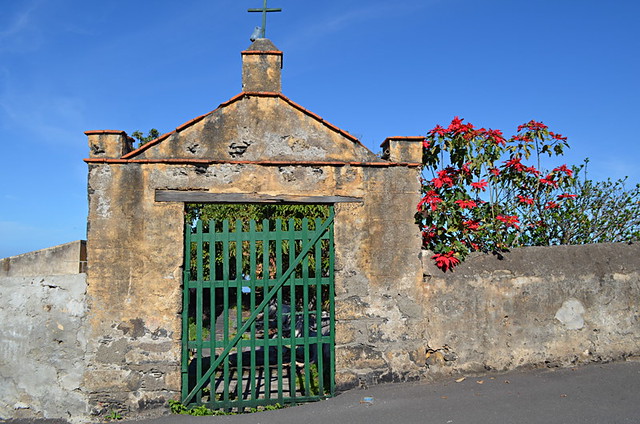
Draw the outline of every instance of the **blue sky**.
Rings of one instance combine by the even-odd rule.
[[[375,152],[386,136],[422,135],[437,124],[447,124],[456,114],[479,126],[498,128],[511,135],[518,125],[531,119],[541,120],[570,139],[571,150],[558,163],[578,164],[588,156],[591,179],[629,177],[630,185],[640,182],[638,122],[640,107],[640,2],[632,0],[357,0],[312,1],[270,0],[269,6],[285,9],[268,17],[267,35],[284,54],[283,91],[286,96],[354,135]],[[253,27],[260,24],[260,15],[245,10],[262,6],[262,0],[108,0],[0,0],[0,141],[0,258],[85,238],[87,208],[86,181],[88,148],[84,131],[101,129],[170,131],[186,121],[207,112],[241,91],[241,50],[247,48]]]

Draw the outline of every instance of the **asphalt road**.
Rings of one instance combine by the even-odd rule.
[[[198,417],[171,415],[151,420],[118,422],[133,424],[202,424],[206,423],[237,424],[315,424],[374,424],[379,423],[412,424],[498,424],[559,423],[566,424],[605,423],[640,423],[640,360],[604,364],[595,364],[567,369],[543,369],[470,377],[458,382],[454,379],[433,383],[415,383],[387,384],[349,391],[328,400],[272,411],[232,416]],[[364,398],[373,398],[372,403],[364,402]]]
[[[234,416],[196,417],[174,415],[137,423],[152,424],[200,424],[204,423],[261,424],[374,424],[378,423],[468,424],[560,423],[564,424],[607,423],[640,423],[640,360],[606,364],[594,364],[568,369],[546,369],[471,377],[457,383],[454,379],[435,383],[386,384],[348,391],[328,400],[279,410]],[[371,404],[362,401],[369,397],[374,399]]]

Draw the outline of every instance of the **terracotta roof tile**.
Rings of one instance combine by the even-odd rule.
[[[262,55],[266,54],[279,55],[283,56],[283,52],[278,50],[263,51],[257,50],[244,50],[246,51],[241,51],[241,54],[246,55]]]
[[[86,135],[105,134],[125,134],[126,136],[126,132],[121,130],[90,130],[83,133]]]

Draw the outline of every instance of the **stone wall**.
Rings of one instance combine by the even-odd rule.
[[[420,264],[417,254],[410,257],[420,246],[419,233],[413,221],[413,208],[404,207],[418,202],[419,196],[418,172],[415,168],[359,166],[297,166],[293,163],[287,166],[243,165],[211,165],[203,172],[195,166],[158,164],[130,165],[91,165],[89,179],[90,192],[89,269],[90,325],[89,364],[83,385],[91,399],[92,413],[99,415],[115,409],[130,415],[143,413],[180,396],[180,373],[184,204],[176,202],[156,202],[155,190],[191,188],[213,193],[234,193],[241,187],[251,187],[255,193],[318,196],[338,195],[360,197],[360,202],[336,204],[335,225],[335,273],[338,337],[336,368],[342,370],[362,366],[351,359],[362,354],[363,346],[344,339],[345,326],[368,325],[356,300],[364,293],[385,292],[386,296],[376,297],[375,304],[382,306],[399,286],[417,296],[421,283]],[[391,332],[407,324],[395,318],[402,312],[393,310],[393,314],[380,320],[381,330]],[[346,387],[353,378],[352,374],[337,372],[338,384]],[[394,341],[390,348],[401,357],[407,341]],[[114,206],[110,199],[127,199]]]
[[[85,367],[84,361],[86,348],[86,274],[78,272],[81,260],[80,251],[81,241],[58,247],[2,260],[4,264],[11,264],[0,277],[0,363],[0,419],[15,418],[64,418],[75,421],[87,414],[87,400],[81,388]],[[65,259],[57,264],[46,262],[58,257]],[[36,275],[44,269],[57,275]],[[73,268],[75,273],[64,273]],[[38,258],[49,258],[43,262]],[[9,270],[13,276],[6,276]],[[29,258],[34,259],[30,266]]]
[[[83,240],[76,241],[11,257],[0,259],[0,277],[10,277],[48,275],[62,275],[82,273],[86,270],[86,242]]]
[[[593,361],[607,361],[640,355],[640,244],[598,244],[593,245],[519,248],[499,256],[477,254],[470,257],[452,272],[444,274],[432,265],[427,254],[424,258],[424,282],[418,302],[425,309],[426,363],[431,375],[513,369],[522,366],[562,366]]]

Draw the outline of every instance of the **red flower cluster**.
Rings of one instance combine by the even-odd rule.
[[[505,163],[505,167],[512,168],[517,171],[520,172],[526,169],[526,168],[521,162],[521,158],[517,157],[516,157],[504,162]]]
[[[553,169],[554,172],[561,172],[565,173],[568,177],[571,177],[573,174],[573,170],[568,168],[566,165],[562,165]]]
[[[539,180],[541,184],[549,185],[555,188],[559,187],[558,186],[558,182],[554,180],[554,174],[548,174],[546,177],[542,178]]]
[[[423,238],[423,242],[426,244],[427,243],[436,237],[436,228],[435,226],[431,226],[431,227],[423,229],[422,234]]]
[[[474,231],[478,230],[480,226],[480,222],[479,221],[471,220],[466,220],[468,221],[463,221],[463,225],[465,226],[467,230]]]
[[[446,272],[446,271],[451,269],[460,263],[459,259],[455,257],[455,252],[452,250],[444,254],[436,254],[431,257],[436,261],[436,266]]]
[[[471,124],[463,124],[463,120],[456,116],[452,121],[447,129],[447,131],[451,132],[455,134],[468,133],[472,133],[475,127]]]
[[[470,199],[466,199],[462,200],[456,200],[455,202],[461,209],[465,209],[466,208],[471,209],[477,206],[476,202]]]
[[[535,199],[530,198],[520,195],[517,196],[520,203],[528,204],[529,205],[533,205],[535,201],[533,200]]]
[[[519,132],[525,129],[532,131],[545,130],[549,128],[541,122],[538,122],[534,120],[532,120],[527,123],[519,126],[518,127],[517,131]]]
[[[505,215],[500,215],[496,216],[496,219],[506,224],[507,228],[511,226],[515,228],[519,228],[519,218],[515,215],[511,216]]]
[[[564,193],[565,194],[558,195],[557,198],[559,200],[569,198],[574,198],[578,197],[574,194],[570,194]]]
[[[483,179],[477,182],[473,182],[470,184],[473,189],[485,191],[488,184],[489,183]]]
[[[556,140],[565,142],[567,141],[567,137],[564,137],[560,134],[555,133],[550,131],[549,134],[552,138],[556,139]]]
[[[424,195],[418,206],[418,218],[422,223],[424,247],[438,253],[433,256],[437,266],[445,271],[453,269],[470,251],[479,250],[507,249],[511,244],[529,241],[531,228],[545,226],[544,222],[531,223],[542,208],[553,209],[561,207],[563,200],[577,197],[558,190],[575,172],[564,164],[546,173],[527,163],[532,154],[560,155],[566,144],[566,137],[549,131],[547,126],[541,122],[532,120],[518,127],[516,135],[506,139],[500,130],[477,128],[456,116],[447,127],[438,125],[429,131],[423,142],[424,165],[435,172],[431,180],[422,180]],[[520,223],[519,215],[507,215],[512,208],[529,210]],[[491,188],[490,204],[480,199],[481,192],[487,192]],[[514,241],[513,233],[521,228],[525,229]]]
[[[553,201],[548,201],[550,202],[547,202],[544,208],[545,209],[554,209],[559,207],[559,204]]]
[[[533,142],[533,139],[529,137],[526,135],[516,135],[512,137],[513,142],[514,141],[521,141],[525,143],[528,143]]]
[[[506,141],[501,130],[497,130],[487,129],[489,130],[484,130],[480,135],[485,137],[487,139],[492,141],[497,144],[504,146],[506,145]]]
[[[426,193],[417,206],[418,211],[422,211],[423,205],[428,205],[432,211],[436,210],[439,203],[443,201],[434,190],[431,190]]]
[[[436,126],[436,127],[429,131],[428,130],[428,134],[429,136],[433,136],[437,135],[442,137],[446,135],[447,131],[448,130],[444,128],[439,125]]]
[[[444,186],[452,187],[454,184],[454,178],[456,177],[456,173],[454,169],[450,167],[445,168],[445,169],[438,171],[438,177],[431,180],[431,182],[436,188],[440,188]]]

